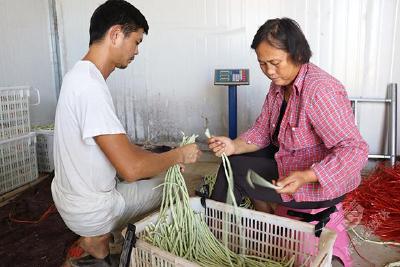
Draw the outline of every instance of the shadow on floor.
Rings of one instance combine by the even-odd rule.
[[[10,213],[13,219],[33,221],[38,220],[48,209],[53,204],[50,187],[53,176],[49,175],[45,180],[25,191],[6,205],[0,208],[0,266],[27,266],[31,267],[54,266],[61,266],[64,260],[67,250],[72,243],[78,236],[69,230],[64,223],[57,211],[50,213],[47,218],[36,224],[21,223],[13,222],[10,218]]]

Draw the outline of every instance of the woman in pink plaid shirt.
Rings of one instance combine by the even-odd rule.
[[[209,138],[209,148],[219,157],[223,152],[229,157],[232,165],[235,182],[234,194],[238,201],[247,196],[251,198],[256,209],[261,211],[273,212],[269,203],[277,203],[282,206],[297,209],[319,209],[335,206],[343,200],[345,194],[355,189],[360,183],[361,177],[360,172],[367,161],[368,153],[368,145],[362,138],[356,126],[350,102],[343,85],[336,79],[309,61],[312,54],[308,43],[298,24],[289,18],[269,20],[258,29],[251,46],[255,51],[262,71],[272,82],[260,114],[252,127],[234,140],[223,136]],[[246,181],[246,174],[250,168],[261,176],[283,188],[278,190],[256,186],[254,190]],[[222,168],[220,168],[212,199],[222,201],[226,200],[227,183]]]

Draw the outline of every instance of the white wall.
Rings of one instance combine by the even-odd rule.
[[[270,18],[286,16],[298,21],[306,34],[314,54],[312,61],[334,75],[345,84],[351,97],[385,97],[387,83],[394,82],[400,83],[400,0],[185,0],[138,0],[133,2],[145,15],[151,27],[140,48],[140,53],[133,64],[123,71],[116,71],[108,81],[114,97],[119,116],[126,127],[130,136],[136,141],[156,143],[179,140],[179,132],[203,134],[204,117],[208,117],[210,130],[215,134],[227,134],[227,88],[213,85],[213,69],[218,68],[250,68],[251,85],[240,87],[238,91],[238,119],[239,131],[245,130],[252,124],[259,112],[267,90],[269,82],[259,69],[254,52],[250,48],[250,43],[258,27]],[[87,51],[89,20],[92,12],[103,0],[57,0],[59,21],[63,71],[70,69]],[[360,110],[361,132],[370,144],[371,153],[381,152],[385,109],[378,105],[366,105]],[[397,148],[400,152],[400,140]]]
[[[0,87],[16,86],[23,85],[29,85],[39,90],[41,97],[41,105],[31,107],[31,124],[46,124],[53,121],[56,103],[55,87],[51,51],[48,0],[0,0]],[[36,102],[35,98],[32,102]]]

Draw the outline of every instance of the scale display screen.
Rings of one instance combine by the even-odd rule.
[[[216,69],[215,72],[214,81],[214,85],[249,85],[249,69]]]

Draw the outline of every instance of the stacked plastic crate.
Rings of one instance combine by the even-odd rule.
[[[31,131],[29,105],[29,99],[31,88],[26,86],[19,87],[0,87],[0,195],[10,191],[25,184],[34,180],[38,177],[38,173],[36,153],[36,134]]]
[[[37,139],[37,143],[36,147],[37,151],[37,158],[38,168],[39,172],[52,172],[54,169],[53,148],[54,130],[54,124],[48,124],[50,125],[39,126],[33,127],[36,134]]]

